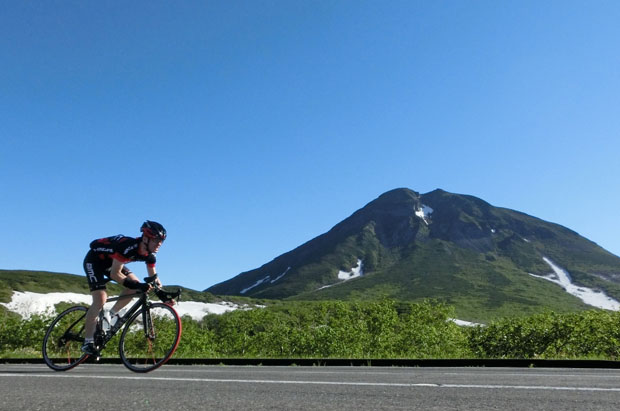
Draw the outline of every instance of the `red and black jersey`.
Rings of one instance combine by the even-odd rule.
[[[154,267],[156,262],[156,257],[152,252],[142,256],[138,251],[141,238],[134,238],[121,235],[108,237],[95,240],[90,243],[90,251],[87,257],[91,262],[96,263],[99,267],[104,268],[107,272],[111,268],[113,259],[117,260],[124,264],[136,261],[144,261],[149,267]]]

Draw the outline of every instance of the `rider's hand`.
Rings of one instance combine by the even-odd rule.
[[[154,284],[157,288],[161,288],[162,286],[162,284],[157,274],[154,275],[149,277],[145,277],[144,280],[146,283],[150,284]]]
[[[127,288],[144,292],[148,292],[152,289],[152,285],[147,283],[141,283],[132,279],[128,277],[123,281],[123,285]]]
[[[166,292],[162,290],[156,290],[156,294],[164,304],[172,305],[176,304],[175,303],[173,296]]]

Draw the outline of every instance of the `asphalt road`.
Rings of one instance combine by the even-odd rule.
[[[86,364],[67,372],[55,372],[42,365],[0,365],[0,410],[112,410],[117,409],[152,410],[407,410],[620,410],[620,370],[599,369],[485,368],[294,367],[240,366],[165,366],[148,374],[135,374],[119,365]]]

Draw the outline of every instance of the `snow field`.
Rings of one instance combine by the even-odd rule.
[[[67,293],[49,293],[45,294],[39,293],[14,291],[11,302],[7,303],[0,303],[10,311],[18,313],[24,318],[28,318],[33,315],[52,315],[54,312],[54,306],[61,302],[66,302],[90,306],[92,299],[89,294]],[[180,316],[189,315],[192,319],[199,320],[208,314],[219,314],[241,308],[233,303],[226,303],[218,304],[187,301],[179,301],[174,307]],[[112,307],[113,302],[105,305],[108,309]],[[131,306],[129,303],[127,307]]]

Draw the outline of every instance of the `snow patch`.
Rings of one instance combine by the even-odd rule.
[[[361,259],[357,259],[357,265],[347,272],[343,271],[339,271],[337,276],[340,281],[336,283],[332,284],[325,285],[318,288],[314,291],[317,291],[337,285],[349,280],[360,277],[364,275],[363,268],[363,263]]]
[[[429,223],[431,213],[432,215],[433,210],[432,208],[422,204],[422,208],[419,209],[415,211],[415,215],[423,220],[427,226]]]
[[[33,315],[53,315],[55,312],[55,305],[62,302],[67,302],[75,304],[81,304],[90,305],[92,301],[92,297],[88,294],[68,293],[53,293],[43,294],[31,292],[24,292],[14,291],[10,303],[0,303],[10,311],[18,313],[24,318],[28,318]]]
[[[268,274],[266,277],[257,281],[252,285],[240,291],[241,294],[245,294],[248,291],[262,284],[267,281],[269,281],[270,277]]]
[[[259,286],[264,283],[269,281],[272,284],[276,282],[286,275],[292,267],[288,267],[284,272],[275,278],[276,279],[271,280],[271,276],[269,275],[257,281],[253,284],[248,287],[241,290],[240,293],[243,294],[254,288]]]
[[[189,301],[182,301],[174,306],[175,309],[181,317],[188,315],[195,320],[201,320],[205,315],[212,314],[221,314],[239,309],[239,306],[235,304],[226,302],[220,304]]]
[[[280,279],[286,275],[291,268],[292,267],[288,267],[285,271],[273,280],[271,280],[271,282],[272,284],[276,282]]]
[[[318,291],[324,289],[329,288],[337,284],[339,283],[337,283],[335,284],[331,284],[319,287],[314,291]]]
[[[10,303],[0,303],[10,311],[14,312],[27,319],[34,315],[55,315],[55,305],[62,302],[68,302],[74,304],[82,304],[88,306],[92,303],[92,298],[89,294],[66,293],[52,293],[44,294],[29,292],[23,292],[15,291]],[[241,308],[235,304],[226,302],[219,304],[188,301],[181,301],[173,306],[180,316],[188,315],[195,320],[201,320],[206,314],[221,314],[228,311],[232,311]],[[115,302],[105,304],[105,308],[110,309]],[[126,308],[130,307],[131,302]]]
[[[483,324],[471,322],[463,320],[455,319],[449,319],[449,321],[451,321],[460,326],[469,327],[480,326],[484,325]]]
[[[603,291],[596,291],[587,287],[579,286],[573,284],[569,273],[564,269],[558,266],[547,257],[543,257],[543,260],[552,268],[553,272],[547,275],[542,276],[529,273],[531,276],[547,280],[559,285],[568,293],[577,297],[587,304],[597,308],[605,309],[615,311],[620,311],[620,302],[608,296]]]
[[[363,276],[363,264],[361,259],[357,259],[357,266],[353,267],[351,271],[347,272],[341,271],[338,272],[338,279],[346,281],[355,278]]]

